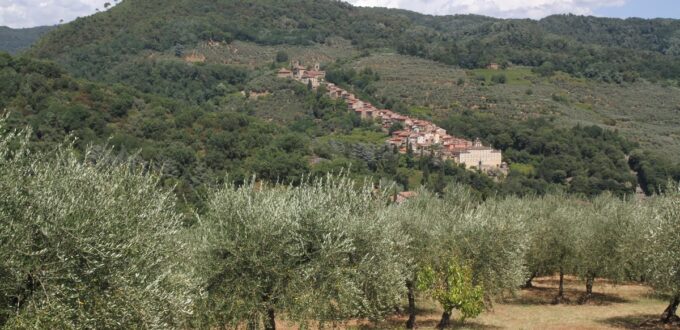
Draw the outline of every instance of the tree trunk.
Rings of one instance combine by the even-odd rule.
[[[595,280],[595,276],[593,275],[589,275],[586,279],[586,295],[588,296],[592,296],[593,291],[593,287]]]
[[[562,268],[560,268],[559,283],[558,297],[560,298],[560,299],[564,297],[564,273]]]
[[[409,280],[406,283],[408,291],[408,309],[409,317],[406,324],[406,329],[415,329],[416,316],[415,293],[415,285],[413,281]]]
[[[662,315],[662,321],[665,323],[670,323],[676,318],[677,318],[676,314],[678,307],[680,304],[680,295],[676,295],[671,301],[669,305]]]
[[[267,316],[265,322],[265,330],[276,330],[275,314],[275,310],[273,308],[269,308],[267,312]]]
[[[449,327],[452,313],[452,310],[447,310],[443,312],[441,319],[438,325],[437,326],[438,329],[444,329]]]
[[[596,275],[592,274],[590,274],[586,276],[586,291],[585,295],[582,296],[579,301],[580,304],[584,304],[588,302],[592,297],[593,293],[593,288],[596,277]]]
[[[559,286],[558,293],[553,302],[555,304],[559,304],[563,302],[564,298],[564,272],[562,267],[560,267],[559,280]]]
[[[537,276],[537,272],[533,272],[530,276],[525,283],[523,287],[526,288],[533,288],[533,279]]]

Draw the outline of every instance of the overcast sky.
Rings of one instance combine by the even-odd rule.
[[[466,14],[471,13],[504,18],[540,18],[551,14],[566,13],[618,17],[642,17],[646,18],[665,17],[680,18],[680,0],[348,0],[348,2],[358,6],[376,6],[407,9],[424,13],[440,15],[451,14]],[[61,20],[67,22],[81,16],[85,16],[95,13],[97,8],[102,9],[107,1],[113,3],[113,0],[0,0],[0,26],[9,26],[14,28],[56,24]]]

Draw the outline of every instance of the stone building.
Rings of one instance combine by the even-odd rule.
[[[453,152],[454,158],[457,163],[464,164],[466,168],[474,168],[486,171],[501,168],[502,160],[502,155],[501,151],[488,147],[483,146],[480,140],[478,138],[471,148],[464,149]]]

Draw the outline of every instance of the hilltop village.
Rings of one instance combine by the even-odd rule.
[[[394,131],[386,143],[397,148],[402,153],[406,153],[410,150],[417,155],[429,154],[464,165],[469,169],[478,169],[488,173],[505,172],[507,167],[502,161],[502,152],[483,145],[479,139],[472,141],[450,135],[443,129],[429,121],[402,115],[386,109],[379,109],[372,104],[359,99],[353,94],[332,83],[327,83],[325,79],[326,73],[320,70],[320,65],[316,64],[311,68],[304,67],[298,62],[294,62],[290,69],[282,68],[277,73],[277,77],[292,79],[310,86],[315,89],[323,85],[326,89],[329,97],[333,99],[343,99],[351,110],[355,111],[362,119],[379,122],[385,132],[389,132],[390,128],[396,126],[402,129]]]

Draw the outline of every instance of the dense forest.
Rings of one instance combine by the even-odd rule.
[[[50,26],[45,26],[32,28],[14,29],[8,27],[0,26],[0,50],[11,54],[15,54],[28,48],[38,41],[37,40],[55,27]]]

